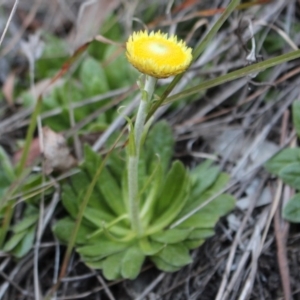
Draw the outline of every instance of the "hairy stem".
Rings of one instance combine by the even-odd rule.
[[[131,223],[132,228],[136,233],[140,237],[143,233],[143,229],[141,223],[139,209],[139,205],[140,201],[139,196],[138,177],[138,168],[142,137],[144,129],[146,118],[150,101],[151,101],[157,79],[146,75],[146,80],[144,90],[142,90],[142,98],[138,110],[136,120],[134,126],[134,133],[135,149],[134,153],[129,155],[128,162],[128,183],[129,205],[129,215]]]

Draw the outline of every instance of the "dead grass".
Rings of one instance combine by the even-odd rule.
[[[212,158],[231,175],[232,181],[229,191],[235,195],[239,204],[234,212],[219,222],[216,229],[216,235],[193,253],[194,263],[174,274],[165,274],[156,270],[147,262],[141,275],[134,281],[105,282],[100,273],[89,269],[79,261],[79,257],[74,253],[60,287],[51,299],[63,300],[70,299],[127,299],[201,300],[258,299],[300,299],[300,241],[299,226],[286,224],[281,218],[281,204],[295,192],[278,180],[270,178],[263,168],[263,164],[279,147],[296,143],[289,112],[290,106],[295,99],[299,98],[300,82],[298,60],[275,67],[261,76],[243,78],[207,91],[188,104],[178,106],[170,112],[163,106],[155,118],[165,118],[172,124],[177,141],[176,155],[192,167],[207,157]],[[183,90],[193,78],[209,79],[258,60],[281,54],[300,44],[300,36],[296,26],[299,21],[299,1],[276,1],[251,6],[248,10],[236,11],[177,87],[177,91]],[[93,24],[89,14],[94,13],[91,6],[86,12],[77,0],[73,3],[66,1],[36,1],[32,8],[29,1],[19,6],[11,23],[1,51],[4,68],[0,71],[6,91],[12,96],[15,86],[8,74],[14,74],[17,79],[23,75],[14,69],[13,62],[20,54],[12,51],[29,32],[42,28],[81,44],[94,35],[101,23]],[[55,192],[50,197],[50,205],[42,208],[48,212],[48,219],[35,245],[39,251],[33,250],[21,260],[16,260],[8,254],[1,253],[0,270],[0,299],[43,299],[41,295],[46,295],[56,283],[65,249],[52,236],[50,226],[62,211],[58,208],[60,182],[56,177],[53,181]],[[196,29],[189,43],[195,45],[204,31],[203,24],[212,24],[218,16],[217,8],[225,7],[228,1],[214,1],[199,3],[192,1],[175,2],[177,8],[171,20],[166,12],[168,1],[157,1],[156,17],[149,25],[159,27],[162,22],[168,20],[170,27],[162,28],[187,36],[198,20],[205,20]],[[24,137],[31,110],[16,104],[16,99],[9,97],[0,101],[0,143],[12,156],[15,151],[17,139]],[[134,22],[134,27],[142,28],[143,15],[150,1],[137,2],[123,1],[123,5],[114,11],[124,26],[124,36],[130,32],[132,25],[128,18],[134,16],[138,22]],[[100,150],[113,132],[123,126],[123,116],[119,117],[101,135],[87,134],[84,139],[94,144],[94,150]],[[80,150],[83,141],[79,137],[74,123],[68,134]],[[1,17],[1,23],[9,14],[15,1],[9,1],[2,8],[4,13]],[[254,38],[256,43],[255,54],[251,55],[251,43],[249,39]],[[136,101],[125,109],[127,114],[134,109]],[[116,0],[108,9],[113,10],[119,4]],[[83,105],[97,100],[84,99]],[[81,29],[74,39],[76,25]],[[86,5],[94,5],[92,1],[86,1]],[[253,25],[253,32],[249,31],[249,24]],[[102,1],[94,1],[99,6]]]

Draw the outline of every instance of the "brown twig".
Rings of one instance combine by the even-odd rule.
[[[282,220],[281,215],[281,211],[280,206],[278,206],[274,218],[275,236],[276,240],[277,250],[277,257],[279,268],[280,275],[283,289],[284,297],[285,300],[289,300],[292,299],[291,285],[290,280],[289,269],[287,255],[286,242],[287,238],[286,221]],[[281,133],[280,142],[281,146],[285,140],[288,127],[289,111],[285,111],[282,120]]]

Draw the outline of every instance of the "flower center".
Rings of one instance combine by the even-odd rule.
[[[167,46],[160,43],[151,43],[150,46],[150,50],[157,54],[166,54],[168,51],[168,47],[165,47]]]

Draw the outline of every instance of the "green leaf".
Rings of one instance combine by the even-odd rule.
[[[292,106],[293,122],[296,132],[299,138],[300,136],[300,102],[298,99],[296,102],[295,100]]]
[[[165,272],[173,272],[177,271],[182,268],[180,267],[176,267],[167,263],[160,258],[161,257],[155,256],[151,256],[150,258],[156,266],[159,269]]]
[[[193,168],[192,174],[193,188],[192,188],[194,196],[199,196],[207,189],[216,181],[220,173],[220,171],[218,167],[209,167],[211,166],[205,163],[204,163],[197,166],[194,170]]]
[[[84,263],[89,267],[93,269],[103,269],[103,266],[104,260],[100,260],[99,262],[99,260],[95,261],[89,260],[84,260]]]
[[[170,206],[174,203],[176,198],[181,195],[183,191],[186,186],[186,172],[184,167],[182,163],[176,160],[172,165],[172,166],[168,174],[162,191],[156,206],[155,208],[155,212],[157,216],[163,214],[166,210],[170,211]]]
[[[72,187],[68,184],[64,184],[63,186],[62,195],[61,200],[62,198],[62,203],[65,208],[70,215],[75,219],[78,213],[78,200],[79,195],[75,193],[75,192]]]
[[[142,203],[141,214],[142,225],[146,228],[147,228],[149,223],[153,217],[153,214],[155,214],[155,205],[160,193],[163,187],[163,183],[162,169],[160,164],[157,164],[156,169],[153,170],[153,172],[148,178],[151,182],[149,189],[146,190],[145,195],[144,203]]]
[[[154,221],[149,229],[148,234],[152,234],[157,232],[164,228],[171,223],[178,214],[182,209],[186,202],[189,189],[189,179],[187,175],[184,167],[181,162],[175,160],[169,173],[161,195],[157,197],[158,206],[155,210],[153,219]]]
[[[68,217],[61,219],[57,222],[55,224],[52,228],[52,230],[57,238],[61,241],[65,243],[68,243],[74,229],[75,223],[75,221]],[[92,231],[93,230],[87,227],[82,224],[81,224],[79,228],[78,233],[76,239],[76,243],[79,244],[86,244],[87,242],[87,237]]]
[[[21,231],[21,232],[14,234],[13,235],[5,244],[3,248],[4,253],[5,252],[9,252],[15,248],[21,241],[25,236],[26,235],[26,231]]]
[[[13,233],[18,233],[27,229],[33,225],[38,221],[39,217],[39,215],[38,214],[34,214],[32,215],[26,216],[18,223],[12,227],[12,230],[15,232]]]
[[[177,226],[177,228],[198,228],[209,229],[213,228],[220,217],[225,215],[235,207],[235,198],[228,194],[222,194],[213,200],[202,208],[196,213],[187,219]]]
[[[91,222],[94,225],[99,228],[103,227],[104,224],[113,220],[115,218],[110,214],[109,214],[104,211],[99,210],[94,208],[88,207],[87,206],[83,214],[84,218]]]
[[[124,203],[122,199],[122,193],[120,187],[109,171],[105,168],[104,168],[101,173],[98,180],[98,187],[103,195],[105,199],[108,206],[118,215],[122,215],[126,211]]]
[[[298,148],[286,148],[288,149],[284,149],[270,159],[265,165],[266,168],[268,172],[278,175],[281,170],[285,167],[291,164],[296,162],[300,162],[300,149]]]
[[[157,163],[157,154],[159,157],[160,163],[162,167],[163,173],[164,175],[169,165],[173,154],[174,146],[174,140],[172,130],[169,124],[164,121],[162,121],[155,124],[150,131],[146,140],[145,147],[147,164],[149,169],[149,173],[151,173],[155,167]]]
[[[125,167],[126,158],[124,156],[124,152],[126,152],[119,149],[115,149],[115,150],[111,152],[107,162],[107,165],[109,169],[113,175],[116,179],[121,181]]]
[[[191,229],[170,229],[168,230],[162,231],[151,235],[151,239],[158,242],[168,244],[173,244],[181,242],[187,238],[191,232]]]
[[[37,61],[36,64],[37,75],[41,78],[47,78],[51,77],[59,70],[66,59],[69,55],[69,47],[66,40],[57,37],[48,33],[44,32],[43,35],[44,46],[42,58]],[[55,57],[55,59],[52,58]]]
[[[144,187],[146,183],[149,176],[146,171],[146,163],[143,150],[140,154],[138,165],[138,184],[139,190],[142,190]]]
[[[81,67],[80,72],[80,78],[85,90],[86,96],[92,96],[103,93],[108,92],[109,88],[105,73],[102,67],[99,62],[93,58],[89,57],[87,57],[84,61]]]
[[[122,260],[121,273],[123,278],[135,279],[138,275],[140,271],[145,258],[144,254],[137,245],[134,245],[128,249],[127,250],[124,255]]]
[[[296,194],[288,201],[283,210],[283,218],[291,222],[298,223],[300,223],[300,193]]]
[[[219,214],[211,213],[211,211],[204,211],[204,209],[201,209],[201,210],[190,217],[178,225],[176,228],[193,228],[206,229],[213,228],[219,219],[221,217],[217,215]]]
[[[92,148],[87,144],[85,144],[84,147],[84,161],[81,165],[81,168],[88,172],[90,180],[92,179],[94,175],[97,171],[102,162],[102,158],[98,153],[94,152]]]
[[[103,267],[103,273],[106,279],[111,280],[115,280],[121,277],[120,270],[121,272],[121,262],[125,253],[124,252],[120,252],[109,256],[105,259],[102,265]]]
[[[228,174],[224,173],[220,173],[217,177],[213,184],[201,194],[198,194],[197,186],[196,182],[194,185],[191,190],[187,203],[179,215],[177,219],[178,219],[185,215],[191,211],[198,207],[202,204],[207,200],[212,197],[218,193],[225,187],[229,180],[229,178]]]
[[[26,232],[26,234],[20,242],[12,251],[12,253],[15,257],[20,258],[26,255],[32,248],[34,242],[36,226],[32,226],[32,227],[27,229]]]
[[[121,242],[117,242],[109,240],[108,239],[101,236],[98,241],[90,245],[80,247],[77,249],[78,253],[88,257],[96,257],[99,259],[106,257],[113,254],[118,253],[125,250],[126,249],[130,246],[130,244]]]
[[[162,249],[165,245],[161,243],[160,243],[150,240],[146,237],[139,239],[139,245],[142,252],[146,255],[154,255],[158,253],[158,252],[162,250]]]
[[[212,229],[195,229],[189,234],[188,239],[205,239],[210,237],[214,235],[215,233],[216,232]]]
[[[157,256],[163,260],[165,262],[175,267],[181,267],[186,265],[192,262],[192,259],[189,254],[188,248],[182,244],[177,244],[173,245],[168,245],[159,252]]]
[[[115,179],[107,168],[105,167],[102,171],[97,181],[97,189],[93,189],[93,197],[96,193],[100,199],[98,205],[102,206],[101,210],[106,211],[106,213],[109,213],[108,206],[112,211],[118,215],[122,215],[125,211],[125,207],[122,198],[122,193],[119,185]],[[82,168],[88,170],[90,178],[90,182],[92,180],[102,162],[101,157],[92,150],[89,146],[85,146],[85,161],[82,165]],[[98,195],[97,190],[99,190],[102,194]],[[106,205],[102,204],[105,200]],[[104,201],[100,202],[102,198]]]
[[[184,245],[189,249],[191,249],[189,250],[195,249],[201,246],[205,241],[206,240],[201,239],[199,240],[187,240],[183,242]]]
[[[76,196],[78,196],[75,198],[78,198],[80,194],[84,194],[84,193],[87,189],[89,185],[91,180],[90,179],[85,172],[80,172],[78,173],[77,173],[71,177],[72,181],[72,186]],[[78,204],[81,203],[82,199],[79,199],[81,200],[77,202]]]
[[[296,162],[286,166],[279,172],[279,176],[284,182],[297,189],[299,189],[300,185],[300,162]]]
[[[120,54],[120,48],[112,45],[108,45],[104,55],[104,59],[110,63],[105,66],[105,71],[110,88],[113,89],[120,88],[120,87],[128,85],[130,82],[133,83],[136,77],[137,73],[135,69],[130,67],[126,58],[122,51]]]
[[[15,178],[15,174],[14,169],[11,163],[10,159],[2,147],[0,145],[0,173],[2,170],[9,181],[13,181]]]
[[[85,144],[84,151],[84,155],[85,159],[82,165],[81,164],[81,169],[88,173],[89,183],[89,185],[98,169],[101,165],[102,164],[102,160],[101,156],[97,153],[95,153],[89,145]],[[113,213],[113,212],[107,204],[104,197],[103,196],[100,189],[101,183],[99,177],[98,180],[89,201],[88,205],[98,211],[102,211],[110,215],[114,214]]]

